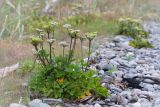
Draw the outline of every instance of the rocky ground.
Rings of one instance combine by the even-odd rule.
[[[30,107],[52,107],[47,104],[47,103],[51,103],[58,104],[53,106],[54,107],[61,107],[61,105],[65,106],[66,107],[160,107],[160,24],[158,24],[154,22],[148,22],[144,23],[144,28],[148,31],[150,32],[150,36],[149,41],[153,44],[154,48],[150,49],[143,48],[141,49],[136,49],[132,47],[129,46],[128,43],[131,39],[131,38],[121,35],[116,36],[112,41],[113,42],[108,43],[108,42],[96,49],[91,58],[93,63],[90,67],[97,70],[99,75],[103,78],[102,85],[108,88],[110,93],[110,96],[104,100],[94,101],[88,100],[87,103],[89,104],[81,104],[77,105],[62,103],[64,102],[60,99],[44,99],[42,104],[42,101],[37,99],[29,103]],[[11,104],[10,107],[27,107],[22,105],[21,106],[17,106],[16,104]]]

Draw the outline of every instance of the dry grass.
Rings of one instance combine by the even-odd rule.
[[[24,59],[31,58],[32,54],[32,50],[31,52],[32,47],[31,45],[24,43],[14,41],[14,40],[7,39],[5,40],[0,40],[0,67],[8,66],[12,64],[14,64],[18,62],[19,62]]]
[[[33,48],[29,45],[24,43],[20,43],[9,39],[10,40],[0,40],[0,67],[3,67],[8,66],[12,64],[14,64],[21,61],[22,60],[33,57],[32,56],[32,54],[31,49]],[[21,78],[18,74],[14,73],[12,73],[12,74],[4,78],[0,78],[0,106],[4,107],[8,107],[8,103],[9,104],[12,102],[18,103],[19,99],[23,96],[21,92],[21,87],[22,83],[26,80],[25,78]]]
[[[13,73],[8,76],[4,78],[0,78],[0,88],[1,86],[0,91],[0,107],[2,106],[3,107],[8,107],[8,106],[11,102],[14,103],[18,103],[21,97],[25,98],[24,97],[24,93],[23,91],[25,90],[22,90],[22,84],[25,80],[25,78],[22,78],[15,73]],[[26,99],[22,100],[25,101],[25,100]]]

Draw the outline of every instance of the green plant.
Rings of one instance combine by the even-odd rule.
[[[88,91],[90,93],[90,97],[92,95],[94,95],[97,97],[104,97],[108,95],[106,88],[102,87],[101,84],[101,79],[97,77],[93,77],[94,74],[95,76],[95,72],[91,70],[87,72],[83,72],[80,67],[79,63],[72,64],[68,64],[68,57],[56,57],[54,65],[49,65],[41,70],[38,74],[36,73],[34,77],[35,78],[30,81],[30,86],[32,91],[44,96],[55,98],[62,98],[66,100],[78,101],[79,100],[85,95],[84,93]]]
[[[129,44],[131,46],[137,48],[142,48],[144,47],[148,48],[152,48],[153,47],[146,38],[150,35],[149,34],[147,31],[145,31],[141,25],[141,20],[137,20],[129,18],[120,18],[119,21],[119,29],[118,34],[121,34],[132,37],[134,40],[130,41]]]
[[[149,42],[148,40],[144,39],[136,39],[134,40],[129,42],[129,45],[134,47],[137,48],[145,48],[143,47],[148,48],[153,48],[153,47]]]
[[[24,74],[31,72],[31,71],[33,68],[33,61],[31,60],[27,60],[23,62],[22,62],[20,67],[17,72],[23,75]]]
[[[89,64],[91,51],[92,40],[97,36],[97,32],[87,32],[85,35],[88,40],[89,47],[88,50],[88,56],[87,65],[85,69],[85,71],[86,71]]]
[[[17,73],[23,76],[32,72],[37,71],[42,67],[34,61],[32,60],[26,60],[20,63],[20,67],[17,71]]]
[[[93,32],[86,33],[86,38],[88,39],[89,43],[89,54],[87,63],[86,63],[82,60],[77,59],[74,57],[74,53],[76,46],[76,42],[78,38],[81,39],[79,34],[80,30],[76,30],[69,28],[72,27],[68,24],[64,25],[64,26],[67,30],[69,37],[70,37],[69,52],[65,54],[64,51],[66,47],[67,49],[68,44],[64,41],[59,44],[62,46],[62,56],[56,56],[52,50],[51,50],[53,47],[54,37],[49,35],[52,33],[54,35],[55,28],[52,26],[44,27],[40,30],[37,31],[44,32],[43,38],[47,38],[46,39],[42,39],[42,37],[32,37],[31,40],[32,45],[35,47],[35,56],[39,61],[39,65],[40,63],[41,67],[40,71],[35,73],[31,79],[29,85],[30,83],[30,91],[41,96],[56,98],[63,98],[64,100],[79,101],[89,96],[94,96],[97,98],[102,98],[107,96],[108,92],[106,88],[101,86],[101,78],[100,78],[96,76],[95,78],[96,73],[94,70],[88,69],[90,57],[91,49],[91,42],[97,34]],[[41,44],[45,42],[46,40],[49,45],[49,51],[48,49],[41,46]]]
[[[119,24],[119,29],[118,34],[122,34],[128,36],[129,36],[135,39],[140,38],[144,38],[148,37],[148,32],[145,31],[141,25],[141,20],[139,20],[128,18],[120,18],[118,22]]]

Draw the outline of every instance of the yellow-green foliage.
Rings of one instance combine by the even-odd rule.
[[[145,31],[141,25],[141,20],[134,19],[128,18],[120,18],[118,22],[119,26],[119,29],[118,34],[122,34],[128,36],[130,36],[135,39],[136,38],[141,38],[148,37],[148,32]]]
[[[152,48],[154,47],[150,44],[148,40],[144,39],[136,39],[134,40],[129,42],[129,45],[134,47],[137,48]]]
[[[143,29],[142,25],[141,24],[141,20],[134,19],[128,18],[120,18],[118,22],[119,24],[119,29],[118,34],[120,34],[132,37],[134,40],[130,41],[129,44],[129,45],[134,47],[137,48],[143,48],[143,47],[147,48],[151,48],[153,47],[146,38],[149,36],[149,33]]]
[[[50,25],[51,27],[51,23],[53,20],[53,18],[48,16],[49,15],[45,16],[40,16],[42,15],[39,16],[33,15],[31,19],[29,21],[29,26],[28,24],[29,30],[29,31],[34,32],[36,28],[37,29],[41,29],[46,27],[47,28],[48,26],[48,29]]]

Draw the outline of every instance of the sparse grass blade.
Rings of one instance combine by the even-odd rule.
[[[5,30],[7,21],[8,19],[8,15],[6,15],[4,24],[3,25],[2,29],[0,33],[0,39],[3,34]]]

